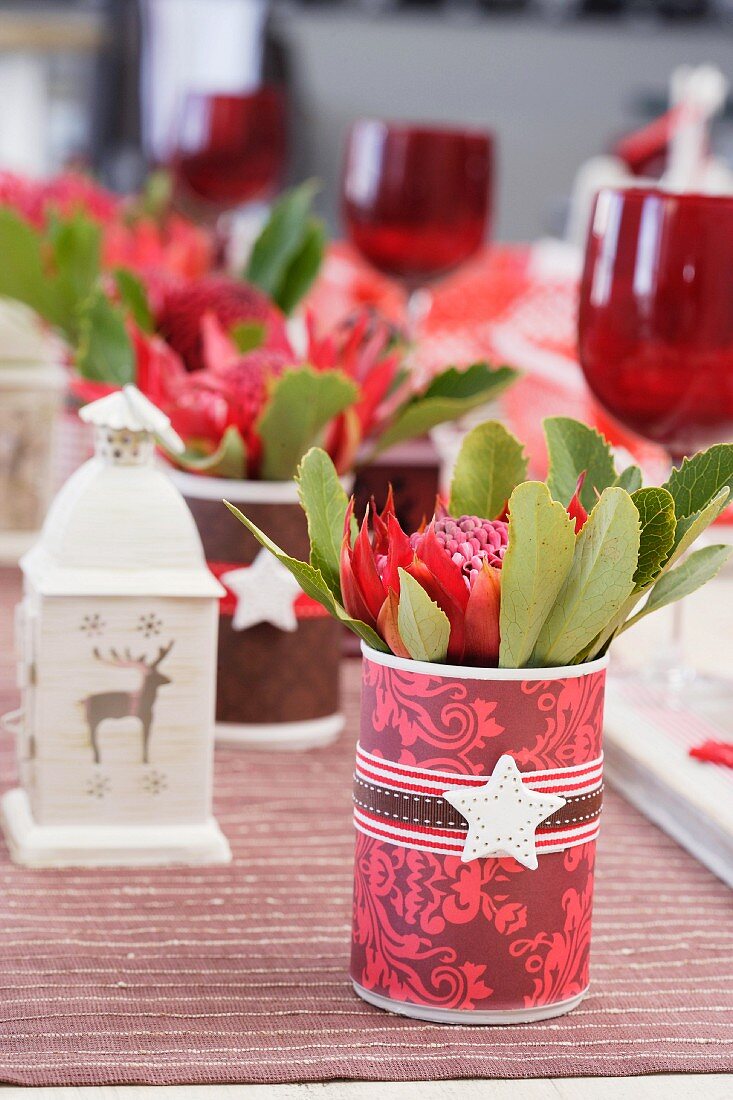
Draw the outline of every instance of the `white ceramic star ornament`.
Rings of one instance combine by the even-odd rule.
[[[263,548],[250,566],[230,571],[219,578],[235,596],[236,604],[231,627],[236,631],[246,630],[265,621],[286,632],[294,632],[298,625],[294,606],[296,597],[301,591],[297,581],[279,561]]]
[[[524,785],[515,761],[510,755],[504,755],[498,760],[490,779],[483,787],[463,787],[447,789],[442,797],[459,811],[467,820],[469,829],[461,858],[463,862],[486,857],[512,857],[529,869],[536,869],[538,865],[535,836],[536,827],[566,803],[562,796],[537,792]]]

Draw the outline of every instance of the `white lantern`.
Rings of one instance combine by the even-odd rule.
[[[165,416],[132,386],[83,408],[80,416],[95,426],[95,455],[69,479],[51,506],[38,543],[23,557],[24,596],[17,615],[22,705],[14,720],[22,785],[2,799],[2,821],[14,860],[31,866],[160,864],[222,862],[231,859],[228,845],[211,813],[213,740],[218,602],[223,589],[207,569],[194,521],[178,490],[154,462],[155,436],[174,449],[183,448]]]

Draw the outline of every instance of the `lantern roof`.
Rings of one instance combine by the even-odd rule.
[[[117,431],[143,432],[155,436],[167,449],[176,453],[182,453],[185,448],[183,441],[171,426],[170,419],[135,386],[131,384],[83,407],[79,412],[80,418],[87,423]]]

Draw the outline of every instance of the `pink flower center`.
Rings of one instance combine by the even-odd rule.
[[[467,586],[471,587],[485,561],[495,568],[501,568],[508,541],[508,524],[501,520],[487,520],[474,516],[465,515],[456,519],[449,517],[439,517],[434,522],[434,528],[437,540],[455,564],[461,567]]]
[[[485,520],[475,516],[462,516],[457,519],[446,517],[436,518],[433,523],[437,541],[454,563],[460,567],[467,587],[471,588],[485,561],[494,568],[501,569],[508,540],[508,524],[501,520]],[[378,575],[382,580],[388,559],[386,554],[375,553],[374,558]],[[425,532],[416,532],[410,535],[410,544],[420,558],[420,544]]]

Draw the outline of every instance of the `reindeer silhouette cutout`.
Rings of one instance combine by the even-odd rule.
[[[142,680],[138,691],[109,691],[91,695],[82,700],[88,724],[95,764],[100,762],[98,739],[98,729],[102,721],[109,718],[137,717],[141,721],[142,731],[143,763],[148,763],[148,748],[156,696],[160,687],[172,681],[159,671],[159,666],[175,644],[171,641],[168,646],[160,648],[158,655],[154,661],[148,663],[144,656],[135,659],[127,648],[121,657],[114,648],[110,650],[110,657],[104,658],[96,647],[93,651],[94,655],[101,663],[118,668],[134,668],[141,672]]]

